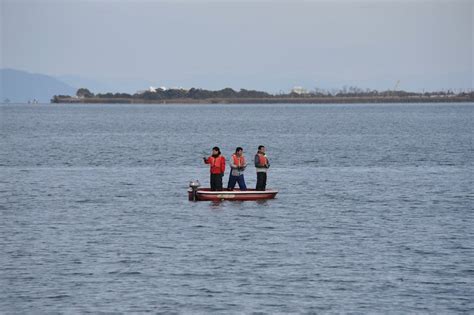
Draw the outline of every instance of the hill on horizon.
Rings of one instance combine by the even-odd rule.
[[[31,73],[24,71],[6,68],[8,69],[0,69],[0,102],[4,102],[7,98],[12,103],[25,103],[35,99],[41,103],[49,103],[51,99],[54,95],[74,95],[77,89],[51,76],[40,74]]]

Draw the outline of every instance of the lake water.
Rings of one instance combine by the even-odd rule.
[[[474,104],[402,105],[381,105],[0,105],[0,313],[109,312],[249,313],[253,312],[276,313],[341,312],[451,313],[474,313]],[[201,160],[217,144],[228,159],[236,146],[243,146],[248,159],[252,159],[259,144],[265,144],[271,164],[267,187],[280,189],[277,199],[264,202],[188,202],[186,190],[189,180],[198,179],[208,186],[209,169]],[[250,165],[245,174],[248,186],[255,186],[255,169]]]

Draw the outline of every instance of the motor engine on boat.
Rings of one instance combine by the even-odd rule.
[[[197,193],[199,186],[200,188],[200,184],[199,180],[191,180],[189,183],[189,188],[190,186],[192,193],[191,191],[190,197],[190,201],[197,201]]]

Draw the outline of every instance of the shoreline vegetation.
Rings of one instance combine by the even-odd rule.
[[[261,91],[243,89],[236,91],[230,88],[215,91],[202,89],[172,89],[154,88],[133,94],[119,93],[94,94],[85,88],[78,89],[75,96],[63,95],[56,95],[51,99],[51,103],[76,104],[76,103],[91,104],[103,103],[110,104],[337,104],[360,103],[426,103],[455,102],[474,102],[474,91],[455,93],[451,90],[419,93],[402,91],[390,91],[364,90],[354,87],[344,88],[337,91],[316,90],[311,92],[301,91],[284,94],[272,94]]]

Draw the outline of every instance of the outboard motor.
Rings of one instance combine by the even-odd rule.
[[[196,201],[197,199],[197,191],[200,186],[200,182],[197,180],[193,181],[190,181],[189,186],[191,189],[192,190],[190,195],[189,198],[190,201]]]

